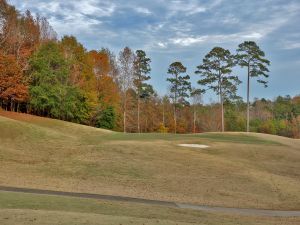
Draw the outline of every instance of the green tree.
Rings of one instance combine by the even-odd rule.
[[[114,129],[114,128],[116,124],[116,114],[115,109],[111,106],[109,106],[100,113],[96,119],[96,124],[95,122],[96,127],[107,129]]]
[[[202,89],[203,93],[210,89],[214,91],[220,97],[221,113],[221,118],[222,133],[225,130],[224,125],[224,100],[227,99],[236,98],[237,85],[239,85],[240,81],[237,76],[231,75],[234,64],[233,56],[231,54],[229,50],[226,50],[220,47],[215,47],[205,56],[201,65],[197,66],[196,74],[201,74],[199,75],[203,78],[197,82],[203,86],[207,86],[207,89]]]
[[[274,102],[273,107],[273,114],[275,118],[276,119],[280,120],[283,119],[291,121],[293,116],[293,109],[292,100],[290,96],[288,95],[284,97],[280,96],[278,96]]]
[[[250,114],[250,78],[256,77],[257,78],[257,82],[263,84],[265,88],[266,86],[267,88],[267,81],[262,78],[267,78],[269,77],[268,72],[269,72],[268,67],[270,65],[270,61],[265,58],[265,54],[254,41],[244,41],[246,42],[242,43],[238,46],[236,58],[238,65],[242,67],[246,67],[247,69],[247,124],[247,132],[249,132]]]
[[[137,95],[137,117],[138,131],[140,134],[140,100],[145,97],[142,95],[146,93],[144,89],[148,86],[144,83],[151,78],[148,74],[150,73],[151,69],[150,65],[151,61],[151,59],[147,57],[145,52],[142,50],[137,50],[136,53],[134,63],[134,75],[133,73],[134,79],[134,85],[136,89]]]
[[[68,85],[69,68],[58,46],[55,42],[50,42],[41,46],[39,50],[34,54],[30,61],[31,70],[30,73],[31,83],[29,91],[30,95],[30,104],[34,112],[40,115],[81,123],[84,123],[88,117],[88,113],[89,109],[86,102],[86,98],[81,90],[74,86]]]
[[[189,91],[191,91],[191,86],[190,79],[189,75],[180,75],[186,73],[186,69],[181,62],[175,62],[169,65],[168,73],[172,76],[171,78],[167,78],[167,81],[170,82],[170,93],[171,91],[174,107],[174,126],[175,134],[177,131],[177,110],[178,106],[188,104],[186,98],[189,97]]]

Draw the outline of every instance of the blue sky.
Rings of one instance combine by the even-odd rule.
[[[21,11],[28,10],[46,17],[57,32],[59,36],[68,35],[74,35],[88,49],[99,49],[106,46],[117,53],[126,46],[136,49],[143,49],[152,59],[151,81],[158,93],[163,94],[167,93],[166,71],[170,63],[179,60],[187,67],[193,81],[193,85],[197,87],[196,80],[200,78],[194,74],[196,66],[200,64],[205,54],[215,46],[220,46],[229,50],[234,53],[238,44],[246,40],[255,40],[265,52],[267,57],[271,62],[270,70],[269,87],[266,89],[252,79],[251,97],[263,97],[271,99],[278,95],[296,95],[300,93],[300,0],[177,0],[95,0],[8,0]],[[234,70],[243,82],[238,91],[243,98],[246,94],[245,70]],[[217,99],[212,92],[205,95],[206,102]]]

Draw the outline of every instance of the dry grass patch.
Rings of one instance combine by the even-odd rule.
[[[96,225],[143,225],[155,225],[159,224],[168,225],[187,225],[191,224],[208,225],[227,225],[232,224],[255,225],[294,225],[299,224],[300,218],[283,218],[263,217],[247,216],[231,215],[216,213],[206,213],[199,211],[155,206],[133,203],[108,202],[91,199],[87,199],[53,196],[28,194],[5,192],[0,192],[0,225],[49,225],[56,224],[71,225],[75,224],[79,225],[83,224]]]
[[[300,210],[300,145],[294,140],[265,135],[237,133],[228,133],[224,134],[214,133],[195,135],[149,134],[126,134],[111,132],[56,120],[46,119],[22,114],[6,113],[0,120],[0,185],[27,187],[46,189],[119,195],[171,201],[233,207],[283,209]],[[208,145],[209,149],[197,149],[178,147],[180,143]]]

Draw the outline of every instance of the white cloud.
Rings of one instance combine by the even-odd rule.
[[[33,8],[39,10],[34,13],[39,13],[47,18],[51,24],[60,36],[67,34],[79,35],[83,32],[93,34],[93,26],[97,25],[98,27],[103,23],[101,18],[108,17],[112,16],[116,9],[115,3],[110,2],[106,1],[88,0],[66,1],[52,0],[54,1],[39,1],[35,2],[33,1],[23,2],[22,5],[22,10]]]
[[[180,0],[173,0],[169,2],[166,5],[169,12],[169,16],[173,16],[177,14],[178,13],[183,13],[187,15],[191,15],[199,13],[204,12],[207,10],[206,7],[199,4],[198,1],[192,0],[188,0],[184,1]]]
[[[291,41],[287,41],[283,43],[283,49],[290,50],[295,49],[299,49],[300,47],[300,43],[299,41],[295,42]]]
[[[238,24],[240,21],[236,16],[232,15],[226,15],[224,18],[220,19],[220,22],[227,25],[231,25]]]
[[[237,33],[227,34],[212,35],[194,36],[190,36],[174,38],[169,39],[170,43],[184,47],[192,46],[201,44],[212,43],[219,43],[236,42],[240,42],[246,40],[258,40],[262,38],[263,36],[262,34],[255,32],[249,32],[251,33],[245,32],[241,32]]]
[[[157,45],[161,48],[167,48],[167,44],[162,42],[158,42]]]
[[[201,36],[197,37],[188,37],[174,38],[170,39],[170,42],[176,45],[184,46],[188,46],[196,44],[203,42],[207,39],[207,36]]]
[[[153,13],[148,9],[143,7],[142,7],[137,7],[136,6],[135,11],[139,13],[149,15]]]

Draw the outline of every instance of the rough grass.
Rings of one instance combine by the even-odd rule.
[[[123,134],[60,121],[42,118],[23,114],[0,112],[0,185],[81,192],[86,192],[126,196],[218,206],[294,210],[300,210],[300,141],[268,135],[237,133],[211,133],[195,135],[151,134]],[[211,147],[207,149],[200,149],[184,148],[176,145],[183,144],[203,144]]]
[[[178,209],[165,207],[129,203],[109,202],[90,199],[85,199],[65,197],[4,192],[0,192],[0,225],[32,225],[36,224],[43,225],[62,224],[67,225],[80,224],[117,225],[121,224],[124,225],[155,225],[159,224],[168,225],[183,225],[194,224],[217,225],[221,224],[226,225],[233,224],[254,225],[274,225],[278,224],[293,225],[299,224],[300,218],[282,218],[260,217],[253,217],[230,215],[215,213],[204,213],[199,211]]]

